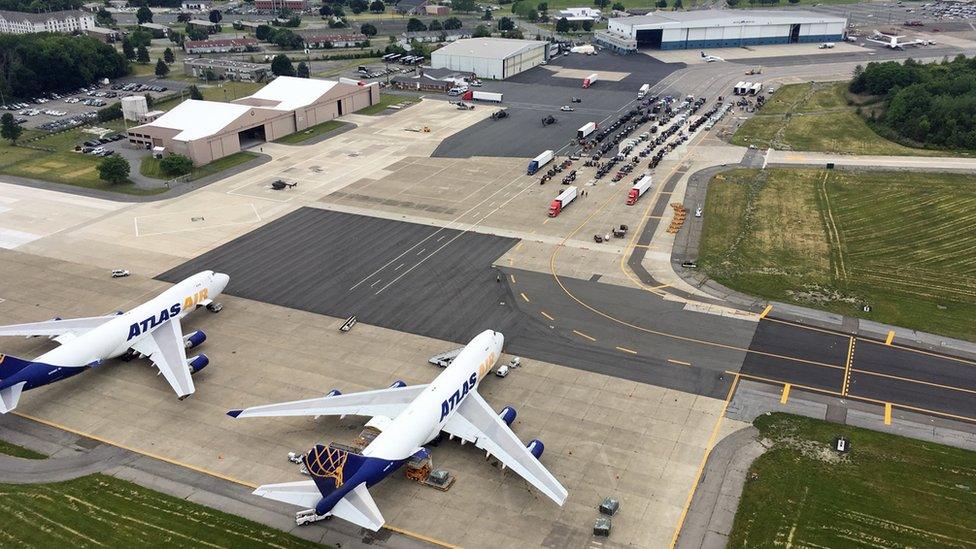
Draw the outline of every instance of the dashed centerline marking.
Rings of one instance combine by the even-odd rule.
[[[786,404],[788,400],[791,388],[791,384],[785,383],[783,388],[780,400],[780,405]]]
[[[422,254],[426,251],[426,248],[422,249],[418,252],[417,253],[418,256]]]
[[[894,330],[890,330],[887,335],[885,342],[885,346],[886,345],[890,346],[894,338],[895,334]]]
[[[767,305],[761,313],[760,312],[759,318],[762,319],[766,317],[771,311],[773,307],[772,305]]]
[[[596,341],[596,338],[584,333],[577,330],[573,330],[573,333],[579,336],[589,340],[592,341]]]
[[[634,355],[638,354],[636,351],[626,348],[618,346],[614,347],[620,351]]]
[[[393,270],[395,271],[399,270],[401,268],[405,265],[405,263],[401,263]]]
[[[686,366],[690,366],[693,365],[689,362],[682,361],[670,358],[666,360],[671,363]]]
[[[525,302],[530,302],[530,300],[523,291],[520,295]]]
[[[554,317],[553,317],[546,312],[544,311],[540,311],[540,314],[549,320],[553,321],[554,319],[555,321]]]
[[[370,285],[371,288],[378,284],[380,281],[381,283],[381,279],[377,279],[374,283]]]

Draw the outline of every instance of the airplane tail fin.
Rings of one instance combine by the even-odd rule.
[[[21,359],[13,356],[0,354],[0,380],[8,378],[32,364],[32,362],[27,360]]]
[[[304,464],[323,497],[328,497],[331,493],[340,488],[353,476],[368,459],[362,455],[350,452],[344,449],[331,446],[327,447],[319,444],[310,450],[304,458]]]

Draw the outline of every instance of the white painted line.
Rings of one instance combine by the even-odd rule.
[[[399,270],[401,268],[405,265],[405,263],[401,263],[393,270],[395,271]]]
[[[426,248],[422,249],[418,252],[417,253],[418,256],[422,254],[426,251]]]
[[[370,287],[372,288],[373,287],[381,281],[381,279],[377,279]]]

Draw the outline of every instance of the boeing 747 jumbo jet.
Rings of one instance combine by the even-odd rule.
[[[350,415],[373,416],[367,424],[381,430],[380,434],[358,454],[339,447],[316,445],[304,458],[304,465],[314,480],[260,486],[253,494],[312,509],[319,516],[335,516],[376,532],[385,521],[367,489],[394,472],[412,456],[427,457],[427,451],[422,447],[443,432],[470,443],[494,456],[558,504],[562,506],[568,495],[566,490],[538,460],[544,449],[542,442],[534,439],[525,447],[509,427],[517,414],[513,408],[507,406],[497,415],[477,391],[478,384],[492,369],[500,355],[504,339],[501,333],[488,330],[478,335],[461,351],[447,368],[428,385],[405,386],[401,380],[386,389],[342,395],[335,389],[325,397],[229,411],[231,417]]]
[[[47,336],[61,345],[31,361],[0,354],[0,413],[7,413],[16,407],[22,392],[80,374],[86,367],[98,367],[105,359],[148,357],[159,369],[181,400],[195,391],[191,375],[201,370],[210,362],[204,353],[187,359],[186,350],[196,347],[206,339],[204,332],[199,330],[183,336],[180,320],[199,306],[204,306],[216,313],[221,307],[212,300],[223,291],[230,279],[226,274],[204,271],[179,282],[155,298],[129,311],[104,316],[69,319],[57,318],[49,321],[0,327],[0,336]]]

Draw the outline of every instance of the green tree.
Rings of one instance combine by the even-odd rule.
[[[268,40],[272,33],[272,28],[268,25],[263,24],[258,26],[255,30],[255,37],[259,40],[264,41]]]
[[[105,8],[100,8],[96,14],[95,18],[96,20],[96,24],[103,27],[113,27],[117,24],[114,18]]]
[[[145,23],[149,23],[153,21],[153,14],[149,7],[143,4],[136,12],[137,20],[139,24]]]
[[[444,21],[443,26],[444,30],[454,30],[462,28],[463,24],[459,18],[455,17],[450,17]]]
[[[681,0],[674,0],[673,3],[673,9],[676,10],[682,9],[683,5]]]
[[[477,9],[475,0],[452,0],[452,10],[459,12],[473,12]]]
[[[199,100],[203,100],[204,98],[198,87],[194,84],[188,87],[188,93],[190,99]]]
[[[555,28],[557,33],[564,33],[568,32],[570,27],[569,22],[564,16],[557,21]]]
[[[485,21],[490,21],[493,19],[493,15],[491,10],[486,8],[483,14],[481,19]]]
[[[323,17],[327,17],[333,15],[333,8],[327,4],[323,4],[319,9],[319,14]]]
[[[298,64],[296,71],[296,76],[302,78],[310,78],[310,69],[308,65],[303,61]]]
[[[726,0],[726,2],[728,6],[733,8],[739,5],[740,1],[741,0]]]
[[[155,75],[159,78],[163,78],[169,74],[170,70],[168,66],[163,59],[158,59],[155,68]]]
[[[667,8],[667,0],[657,0],[657,1],[655,5],[656,7],[662,9]],[[749,1],[753,1],[755,0],[751,0]]]
[[[416,18],[410,18],[408,21],[406,30],[409,32],[415,32],[426,31],[427,27],[420,19]]]
[[[138,63],[143,64],[148,64],[150,61],[148,50],[144,45],[140,45],[137,50],[136,59]]]
[[[358,14],[368,10],[369,9],[369,5],[366,0],[350,0],[348,4],[349,8],[354,14]]]
[[[375,36],[378,32],[376,27],[372,24],[368,23],[364,23],[360,28],[360,32],[368,37]]]
[[[491,30],[485,25],[478,25],[473,32],[472,36],[476,38],[483,37],[491,37]]]
[[[188,39],[193,40],[205,40],[208,38],[209,34],[207,30],[203,28],[191,25],[187,25],[185,29],[185,33]]]
[[[126,40],[123,40],[122,47],[124,57],[130,61],[136,59],[136,53],[130,41]]]
[[[212,23],[217,24],[222,21],[222,14],[220,10],[214,9],[209,12],[208,16],[208,20]]]
[[[433,31],[439,31],[443,30],[443,26],[439,20],[435,19],[433,19],[428,26],[428,30]]]
[[[126,159],[119,155],[113,155],[103,159],[97,167],[100,179],[112,184],[120,184],[126,182],[130,173],[130,164]]]
[[[177,15],[177,22],[181,23],[185,23],[189,22],[192,18],[192,17],[189,13],[181,12]]]
[[[587,32],[588,32],[592,31],[593,27],[593,21],[589,19],[582,21],[581,25],[583,30]]]
[[[514,22],[510,18],[506,17],[502,17],[497,24],[499,31],[509,31],[514,29]]]
[[[173,52],[171,48],[167,47],[163,53],[163,59],[167,64],[171,64],[175,61],[175,57]]]
[[[181,154],[170,154],[161,159],[159,165],[163,174],[172,177],[176,177],[190,173],[193,168],[193,164],[190,158]]]
[[[612,9],[618,11],[625,11],[625,8],[626,9],[624,4],[620,2],[617,2],[613,4]]]
[[[610,4],[610,0],[594,0],[594,4],[601,8],[601,9],[604,8]]]
[[[381,13],[385,12],[386,7],[385,3],[381,0],[374,0],[369,6],[369,10],[374,13]]]
[[[12,114],[8,112],[3,114],[0,118],[0,137],[9,140],[13,146],[21,135],[23,131],[23,128],[17,124]]]
[[[537,8],[536,8],[538,12],[547,12],[548,10],[548,3],[546,2],[542,2],[537,5]]]
[[[181,32],[173,30],[170,30],[169,35],[169,40],[174,44],[180,47],[183,45],[185,38],[185,34]]]
[[[295,76],[295,70],[289,57],[283,54],[279,54],[274,57],[271,66],[272,73],[277,76]]]
[[[97,111],[97,119],[101,122],[106,122],[118,119],[122,117],[121,103],[119,101]],[[149,98],[151,96],[147,96],[147,103]]]

